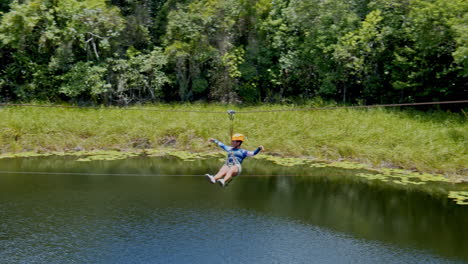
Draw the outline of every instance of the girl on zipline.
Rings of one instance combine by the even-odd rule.
[[[234,134],[231,139],[231,146],[229,147],[217,140],[212,138],[208,141],[215,143],[227,152],[228,152],[227,158],[225,163],[220,169],[218,173],[214,176],[206,173],[206,176],[212,184],[218,182],[221,187],[223,187],[235,176],[239,175],[242,169],[241,164],[243,160],[247,157],[253,156],[264,150],[264,146],[260,146],[254,151],[249,151],[240,148],[245,138],[243,134]]]

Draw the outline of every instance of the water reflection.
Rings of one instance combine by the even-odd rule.
[[[0,174],[0,259],[8,259],[10,263],[62,263],[69,258],[77,262],[98,263],[152,263],[245,262],[266,263],[277,262],[309,263],[312,258],[318,263],[354,262],[367,263],[384,262],[433,263],[468,260],[468,241],[464,239],[468,233],[468,210],[447,200],[445,196],[401,189],[352,177],[353,171],[296,167],[279,167],[263,161],[252,160],[244,166],[244,174],[282,175],[287,174],[309,175],[301,177],[250,177],[245,175],[237,178],[226,190],[210,184],[203,177],[128,177],[81,175]],[[170,158],[139,158],[116,161],[76,163],[74,158],[61,157],[0,160],[0,170],[23,171],[75,172],[152,174],[201,174],[216,170],[219,164],[218,160],[204,160],[189,163]],[[445,188],[439,185],[433,188]]]

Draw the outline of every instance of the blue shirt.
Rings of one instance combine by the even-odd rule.
[[[244,149],[239,148],[235,148],[228,146],[217,140],[213,140],[217,145],[223,149],[228,152],[226,163],[229,164],[241,164],[243,160],[247,157],[253,156],[259,153],[261,149],[259,148],[258,148],[254,151],[248,151]]]

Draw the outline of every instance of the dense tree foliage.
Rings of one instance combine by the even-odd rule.
[[[468,2],[464,0],[187,0],[35,0],[10,1],[0,1],[0,59],[0,101],[20,101],[38,100],[128,104],[147,101],[193,101],[197,100],[246,103],[303,101],[317,96],[346,103],[380,103],[459,99],[468,95]]]

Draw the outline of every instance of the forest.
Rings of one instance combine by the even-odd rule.
[[[162,102],[213,102],[250,104],[303,102],[316,98],[347,104],[368,104],[414,102],[466,99],[468,92],[468,1],[462,0],[174,0],[1,0],[0,6],[0,102],[21,102],[42,101],[60,103],[120,105]]]

